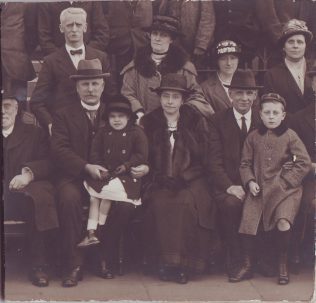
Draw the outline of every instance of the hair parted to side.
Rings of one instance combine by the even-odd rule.
[[[67,14],[74,15],[84,15],[85,22],[87,18],[87,14],[85,10],[81,8],[71,7],[70,7],[63,10],[60,15],[60,24],[61,24],[66,20],[67,16]]]

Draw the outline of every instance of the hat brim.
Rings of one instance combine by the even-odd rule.
[[[300,34],[304,35],[306,40],[306,44],[309,44],[313,38],[313,36],[312,32],[308,31],[298,30],[297,31],[293,31],[281,36],[278,41],[277,44],[278,42],[279,47],[283,47],[284,45],[284,44],[288,38],[294,35],[298,35]]]
[[[101,73],[103,74],[93,75],[70,75],[69,78],[73,80],[84,80],[91,79],[106,78],[110,77],[110,73]]]
[[[156,88],[151,88],[150,87],[151,91],[158,93],[156,94],[161,94],[162,91],[166,90],[170,90],[180,92],[184,94],[188,94],[192,91],[189,90],[175,87],[160,87]]]
[[[263,86],[242,86],[234,85],[230,85],[222,84],[226,87],[232,89],[236,89],[251,90],[257,90],[263,88]]]
[[[147,32],[149,32],[149,33],[155,30],[157,30],[169,33],[170,34],[178,37],[183,36],[183,33],[179,31],[175,30],[167,29],[164,27],[160,25],[153,25],[147,28]]]

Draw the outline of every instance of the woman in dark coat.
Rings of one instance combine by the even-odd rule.
[[[183,75],[173,74],[167,74],[162,80],[160,88],[155,91],[159,92],[162,107],[144,116],[141,121],[149,141],[149,156],[150,174],[144,198],[148,204],[146,209],[144,230],[146,231],[145,241],[146,245],[145,253],[148,258],[158,263],[160,279],[169,281],[173,276],[178,283],[185,284],[188,280],[188,270],[199,272],[204,271],[209,243],[210,231],[213,227],[213,204],[209,194],[207,179],[206,162],[208,146],[207,136],[208,132],[207,124],[203,117],[187,105],[182,105],[184,96],[187,92],[186,79]]]
[[[191,90],[187,97],[186,102],[199,111],[205,116],[208,117],[214,112],[209,103],[206,101],[201,88],[196,81],[197,72],[193,64],[189,61],[188,56],[184,50],[172,42],[181,34],[179,30],[180,26],[179,22],[176,18],[165,16],[156,16],[150,30],[150,45],[139,49],[136,53],[134,60],[126,66],[124,68],[121,73],[124,77],[121,92],[124,96],[128,98],[132,106],[132,110],[136,113],[139,118],[145,114],[143,113],[148,113],[160,107],[160,103],[159,96],[151,90],[158,88],[160,84],[162,76],[171,73],[177,73],[186,76],[187,89]]]

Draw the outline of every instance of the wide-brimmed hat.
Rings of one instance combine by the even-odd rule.
[[[160,86],[157,89],[151,89],[160,95],[162,91],[167,90],[171,90],[180,92],[186,94],[190,93],[190,90],[188,90],[187,85],[187,81],[185,76],[180,74],[174,73],[171,73],[164,75],[161,80]]]
[[[262,95],[262,97],[260,99],[260,107],[263,103],[270,102],[277,102],[281,103],[284,107],[285,109],[286,107],[286,102],[284,98],[278,94],[276,93],[269,93]]]
[[[130,116],[132,116],[133,112],[132,111],[131,105],[128,99],[124,96],[120,94],[112,96],[111,96],[106,105],[105,115],[108,116],[109,113],[112,112],[116,111],[117,112],[121,112],[125,113]]]
[[[93,59],[89,60],[80,60],[78,64],[77,74],[73,75],[70,75],[70,79],[76,80],[91,79],[102,78],[109,77],[111,73],[104,73],[103,74],[101,61],[98,59]]]
[[[256,85],[256,83],[254,75],[252,71],[248,69],[246,70],[244,70],[238,69],[234,74],[230,85],[223,84],[225,85],[223,86],[233,89],[259,89],[263,87],[261,86]]]
[[[316,66],[313,66],[311,69],[306,72],[307,75],[311,77],[316,76]]]
[[[180,23],[178,18],[170,16],[169,16],[158,15],[153,18],[153,22],[152,24],[148,29],[149,32],[156,30],[158,30],[166,32],[174,36],[178,36],[181,35],[180,27]]]
[[[234,54],[238,56],[241,54],[241,48],[238,44],[231,40],[223,40],[218,43],[215,48],[214,53],[216,57],[220,57],[221,55],[228,54]]]
[[[278,41],[278,46],[283,47],[286,40],[290,37],[294,35],[300,34],[304,35],[306,40],[306,44],[307,44],[312,40],[313,36],[312,32],[308,30],[307,25],[306,27],[306,22],[301,20],[295,19],[290,19],[284,26],[282,30],[282,33]]]

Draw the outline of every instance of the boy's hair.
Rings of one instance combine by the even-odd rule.
[[[285,111],[286,107],[286,102],[284,98],[278,94],[276,93],[269,93],[262,95],[259,105],[261,110],[264,103],[281,103],[282,105],[283,111]]]

